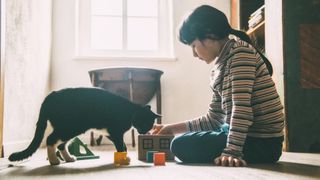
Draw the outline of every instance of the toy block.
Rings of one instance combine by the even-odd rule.
[[[72,142],[67,145],[69,153],[74,156],[75,156],[77,160],[93,159],[97,159],[100,157],[95,155],[94,155],[92,151],[90,151],[86,144],[85,144],[77,137],[76,137],[71,141]],[[62,160],[64,160],[63,159],[59,151],[56,152],[56,153],[58,157]],[[82,153],[80,149],[81,148],[85,150],[85,153]]]
[[[166,154],[162,152],[157,152],[153,154],[153,159],[154,165],[165,165],[166,159]]]
[[[127,157],[127,152],[114,152],[114,163],[116,166],[123,165],[129,165],[130,163],[130,159],[131,158]]]
[[[147,159],[147,152],[149,151],[153,151],[164,152],[166,156],[166,160],[174,160],[174,156],[172,152],[170,150],[170,144],[174,137],[174,135],[138,135],[138,159],[142,161],[146,161]]]
[[[152,163],[153,161],[153,157],[154,153],[158,152],[159,151],[147,151],[146,157],[146,161]]]
[[[86,144],[85,144],[77,137],[76,136],[68,146],[68,150],[70,154],[75,156],[78,159],[76,160],[92,159],[96,159],[100,157],[95,155],[94,155],[92,151],[90,151]],[[83,149],[84,147],[85,153],[81,153],[80,148],[82,147]]]

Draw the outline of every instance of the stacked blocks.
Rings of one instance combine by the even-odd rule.
[[[114,152],[114,165],[118,166],[123,165],[129,165],[130,163],[130,159],[131,158],[127,157],[127,152]]]
[[[138,135],[138,159],[142,161],[144,161],[151,162],[152,156],[150,155],[151,160],[150,158],[149,160],[148,157],[147,151],[148,152],[156,151],[165,153],[165,159],[171,161],[169,160],[174,160],[174,156],[170,150],[170,146],[171,142],[174,137],[174,135]]]
[[[157,153],[159,151],[148,151],[146,155],[146,161],[150,163],[154,162],[154,153]]]

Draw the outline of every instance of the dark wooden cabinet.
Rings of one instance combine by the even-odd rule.
[[[313,89],[319,89],[320,87],[320,70],[319,72],[320,66],[320,36],[318,35],[320,32],[320,23],[315,23],[313,24],[300,24],[299,27],[300,48],[301,56],[300,62],[301,66],[301,76],[300,80],[301,86],[302,88]]]
[[[263,4],[265,5],[265,21],[259,28],[247,31],[250,36],[253,32],[258,37],[263,38],[264,49],[266,55],[273,65],[274,73],[272,77],[274,80],[282,102],[284,105],[284,110],[286,118],[285,139],[285,151],[302,152],[320,152],[320,113],[319,109],[320,105],[320,76],[319,72],[320,66],[319,60],[320,54],[319,38],[320,30],[320,0],[279,0],[273,1],[269,0],[265,0]],[[257,3],[258,7],[260,2],[253,0],[231,0],[231,24],[236,28],[246,30],[245,22],[248,16],[248,12],[252,12],[250,3]]]
[[[241,30],[247,32],[247,33],[253,42],[255,46],[261,50],[263,52],[265,52],[265,23],[264,19],[265,17],[264,12],[264,8],[262,9],[263,5],[264,7],[265,1],[263,0],[231,0],[231,24],[233,28]],[[259,14],[261,16],[253,16],[256,17],[261,17],[262,20],[258,22],[255,26],[251,28],[249,25],[249,21],[251,21],[255,19],[256,18],[252,18],[252,15],[256,13],[258,14],[260,10],[263,13]]]
[[[263,1],[265,0],[231,0],[231,25],[235,28],[245,31],[249,30],[248,23],[249,20],[252,13],[253,13],[266,3]]]
[[[158,114],[161,114],[161,88],[160,79],[163,72],[159,70],[155,69],[146,68],[140,67],[110,67],[108,68],[96,69],[89,72],[90,77],[92,85],[96,87],[100,87],[130,100],[131,101],[138,104],[145,105],[150,102],[150,100],[156,95],[156,109]],[[132,136],[132,146],[135,147],[135,134],[133,129],[131,130]],[[95,144],[94,143],[94,136],[91,132],[91,145]],[[157,120],[157,124],[161,124],[161,116]],[[96,143],[101,142],[102,135],[100,136]]]

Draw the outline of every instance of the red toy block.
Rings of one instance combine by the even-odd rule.
[[[154,165],[165,165],[166,159],[166,154],[163,152],[157,152],[153,154],[153,159]]]

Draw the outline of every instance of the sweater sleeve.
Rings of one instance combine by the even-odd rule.
[[[185,122],[188,129],[188,131],[203,131],[214,130],[220,128],[223,123],[224,125],[223,115],[222,117],[223,112],[221,108],[221,97],[217,91],[215,90],[213,90],[213,94],[211,103],[210,103],[208,111],[206,115],[198,117],[194,119]]]
[[[252,107],[251,100],[253,89],[254,79],[255,81],[256,63],[254,54],[248,53],[237,53],[231,61],[230,68],[231,94],[232,92],[232,110],[230,120],[230,127],[226,147],[221,155],[225,155],[242,158],[243,154],[242,152],[244,143],[247,136],[248,130],[252,124],[253,120],[253,111]]]

